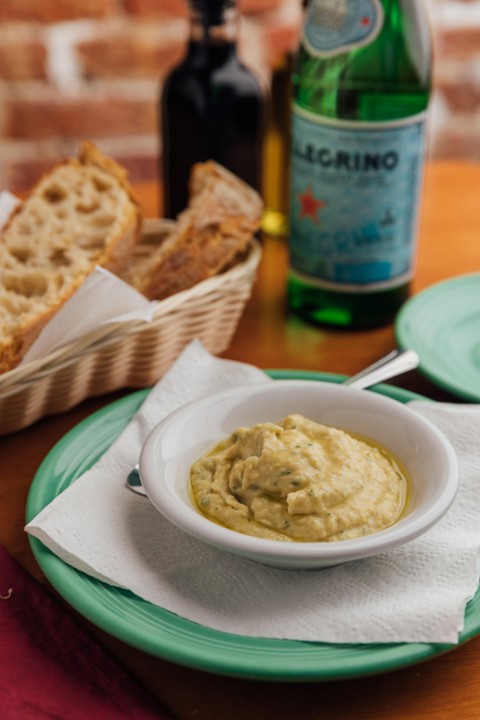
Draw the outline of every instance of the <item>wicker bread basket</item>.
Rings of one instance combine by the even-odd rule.
[[[100,395],[123,388],[139,388],[151,386],[164,374],[187,344],[195,338],[200,339],[207,349],[214,354],[222,353],[229,345],[252,289],[262,250],[254,238],[246,259],[225,272],[210,278],[185,291],[180,292],[158,303],[152,322],[130,321],[108,330],[95,333],[40,360],[22,365],[0,376],[0,436],[26,427],[42,417],[66,411],[87,398]],[[171,223],[163,220],[145,220],[142,240],[146,243],[160,242],[171,227]]]

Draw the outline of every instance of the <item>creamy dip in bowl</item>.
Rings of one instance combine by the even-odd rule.
[[[275,567],[306,568],[324,567],[377,554],[416,538],[441,518],[453,502],[458,484],[458,469],[455,455],[447,439],[433,425],[401,403],[379,394],[332,383],[303,380],[280,380],[235,388],[188,404],[161,422],[148,437],[140,456],[140,474],[149,499],[164,516],[186,532],[214,546]]]
[[[190,476],[192,494],[198,508],[206,517],[236,531],[268,539],[304,542],[330,542],[351,539],[383,530],[398,520],[405,509],[409,482],[398,461],[384,449],[343,430],[316,423],[300,415],[292,415],[277,423],[260,423],[248,428],[239,428],[193,464]]]

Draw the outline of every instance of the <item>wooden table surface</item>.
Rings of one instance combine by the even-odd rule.
[[[139,680],[182,720],[270,720],[403,720],[408,716],[420,720],[467,720],[480,718],[480,636],[452,651],[421,664],[380,676],[344,681],[282,684],[221,677],[178,666],[140,652],[107,635],[85,621],[88,628]],[[285,305],[286,246],[284,240],[265,238],[263,258],[257,283],[226,357],[250,362],[264,368],[292,368],[352,374],[395,347],[393,326],[365,331],[342,331],[313,327],[290,315]],[[480,270],[480,165],[443,161],[430,164],[427,171],[418,256],[418,266],[414,292],[449,277]],[[0,438],[0,543],[36,578],[48,585],[31,552],[24,528],[25,503],[31,481],[43,458],[64,434],[86,416],[125,393],[117,393],[86,401],[68,413],[45,419],[26,429]],[[453,401],[458,399],[437,388],[415,371],[392,381],[397,385],[440,400]],[[152,183],[137,186],[147,216],[156,216],[158,191]]]

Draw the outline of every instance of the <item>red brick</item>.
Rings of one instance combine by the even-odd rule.
[[[101,18],[115,11],[116,0],[0,0],[0,22],[16,20],[49,23],[80,18]]]
[[[119,152],[115,154],[115,159],[125,167],[129,174],[129,178],[132,182],[141,181],[152,181],[158,179],[158,170],[159,166],[157,153],[148,154],[144,153],[138,153],[130,154]],[[128,139],[125,143],[128,144]]]
[[[301,5],[300,0],[281,0],[277,7],[269,12],[252,15],[245,19],[244,26],[247,30],[244,34],[248,36],[254,28],[256,36],[255,41],[261,49],[263,63],[271,67],[276,66],[281,58],[294,52],[298,45],[302,19]],[[252,0],[252,5],[256,4]]]
[[[288,4],[298,4],[298,0],[239,0],[238,5],[239,11],[243,14],[258,14],[274,10],[286,2]]]
[[[279,59],[294,52],[297,48],[299,40],[300,28],[300,24],[293,22],[276,25],[270,25],[266,24],[262,29],[262,36],[265,58],[265,60],[271,68],[277,63]]]
[[[61,142],[50,144],[45,148],[42,144],[38,144],[36,152],[32,152],[32,143],[26,143],[20,147],[15,146],[11,148],[2,162],[0,179],[3,187],[7,188],[14,193],[24,193],[30,189],[42,175],[67,157],[76,155],[78,148],[78,143],[74,141]],[[116,148],[112,150],[107,144],[104,149],[108,154],[119,162],[127,169],[130,179],[134,182],[139,181],[154,180],[158,179],[158,164],[157,149],[155,145],[150,152],[137,148],[132,148],[131,138],[126,137],[115,141]],[[90,138],[102,148],[102,139]]]
[[[469,82],[460,83],[456,82],[448,83],[442,82],[437,84],[437,88],[446,101],[449,108],[455,112],[466,113],[480,111],[480,84],[468,83]]]
[[[176,40],[160,41],[155,33],[149,32],[147,28],[137,28],[132,31],[119,32],[81,43],[77,47],[77,54],[80,60],[83,77],[88,78],[135,78],[150,77],[154,78],[164,76],[168,71],[184,54],[186,36],[184,41]]]
[[[51,168],[53,164],[62,160],[62,156],[58,155],[50,160],[45,159],[43,160],[36,157],[30,157],[25,159],[11,160],[3,163],[3,182],[10,192],[17,193],[28,191],[37,181],[41,176]]]
[[[124,6],[126,11],[130,14],[142,17],[149,17],[164,18],[168,17],[185,18],[188,14],[188,6],[186,0],[124,0]]]
[[[102,98],[94,99],[83,97],[77,99],[63,98],[40,97],[35,100],[16,98],[5,104],[4,110],[5,122],[4,137],[18,139],[77,138],[103,137],[116,137],[126,134],[135,135],[155,132],[157,123],[156,97],[149,100],[126,99],[106,94]]]
[[[436,34],[435,41],[435,46],[439,59],[450,58],[469,58],[476,57],[480,58],[480,26],[474,24],[470,27],[443,29]]]
[[[187,17],[188,13],[188,4],[186,0],[124,0],[124,6],[127,12],[138,16],[163,17]],[[301,0],[239,0],[238,5],[239,12],[243,14],[259,14],[273,10],[277,8],[284,3],[297,3]]]
[[[464,121],[460,121],[456,124],[450,121],[447,127],[439,129],[433,139],[431,152],[430,154],[432,158],[440,159],[451,158],[480,161],[480,133],[470,128],[466,130]]]
[[[42,42],[33,33],[27,30],[20,32],[1,32],[0,37],[0,78],[8,80],[46,79],[46,50]]]

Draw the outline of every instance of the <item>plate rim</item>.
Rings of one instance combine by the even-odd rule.
[[[476,402],[480,401],[480,391],[476,392],[469,387],[457,382],[445,373],[438,369],[422,356],[422,349],[418,347],[415,341],[411,343],[411,334],[405,326],[406,321],[419,303],[423,302],[426,297],[437,294],[441,294],[445,288],[477,280],[480,284],[480,272],[471,272],[439,281],[425,288],[411,297],[402,307],[398,313],[394,323],[394,332],[396,341],[399,347],[404,350],[409,349],[415,350],[419,355],[420,361],[418,369],[431,381],[439,387],[464,400]]]
[[[302,641],[260,638],[230,634],[202,626],[143,600],[129,591],[110,586],[66,564],[43,545],[40,540],[27,535],[36,560],[50,583],[75,610],[92,623],[114,637],[150,655],[194,669],[237,678],[279,681],[324,681],[346,679],[379,674],[419,663],[455,648],[480,632],[480,612],[473,619],[467,612],[475,598],[467,606],[465,627],[460,636],[458,644],[450,645],[427,643],[349,644],[307,643]],[[101,408],[84,419],[65,434],[48,453],[35,474],[27,499],[26,516],[27,523],[47,504],[42,502],[42,484],[59,457],[70,449],[72,442],[90,430],[93,425],[120,413],[123,425],[109,443],[113,442],[151,390],[147,388],[129,394]],[[339,382],[346,376],[314,371],[292,370],[265,370],[272,379],[309,379]],[[390,385],[380,384],[371,389],[403,402],[415,399],[430,400],[422,395]],[[115,602],[134,602],[137,610],[137,625],[125,622],[115,606]],[[159,633],[155,636],[148,625],[138,624],[143,612],[159,623]],[[66,487],[81,474],[77,466],[70,471]],[[56,495],[63,490],[58,481],[53,489]],[[161,635],[165,628],[172,634],[172,640]],[[188,641],[192,633],[197,646]],[[327,661],[322,656],[322,651],[327,653]]]

